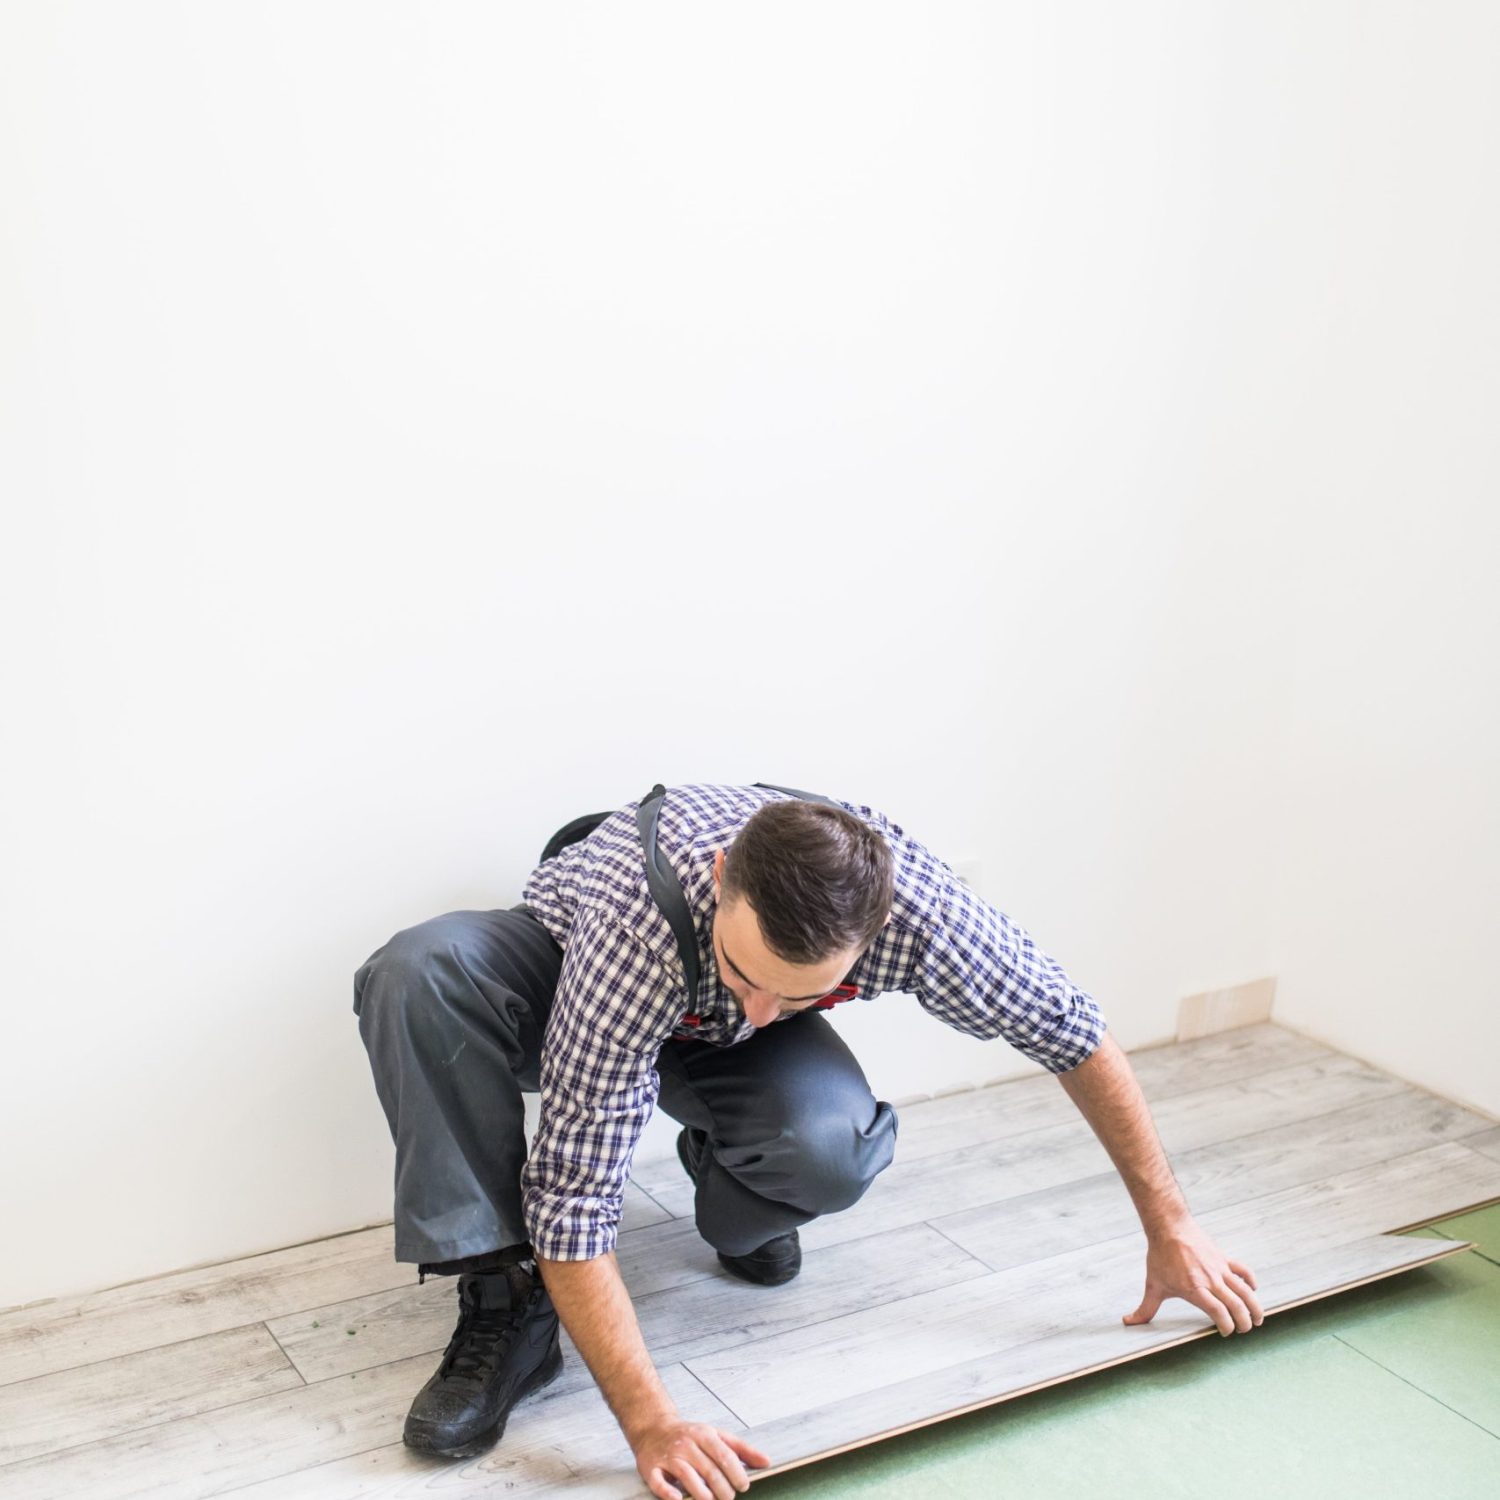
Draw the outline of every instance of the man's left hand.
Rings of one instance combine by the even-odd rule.
[[[1165,1298],[1179,1297],[1202,1310],[1212,1319],[1222,1336],[1247,1331],[1263,1322],[1264,1315],[1255,1294],[1256,1282],[1252,1268],[1223,1254],[1190,1216],[1168,1229],[1149,1234],[1145,1291],[1139,1307],[1121,1320],[1128,1325],[1150,1323]]]

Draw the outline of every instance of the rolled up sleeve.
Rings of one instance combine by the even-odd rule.
[[[534,1253],[552,1260],[588,1260],[607,1253],[615,1246],[624,1191],[635,1146],[653,1111],[659,1086],[655,1059],[674,1022],[678,984],[629,930],[607,915],[581,912],[568,941],[545,1035],[540,1074],[541,1113],[539,1126],[522,1174],[524,1220]]]
[[[1094,997],[1074,984],[1057,961],[1039,948],[1024,929],[955,877],[947,879],[910,987],[921,1007],[960,1032],[984,1039],[1000,1038],[1053,1073],[1069,1071],[1086,1060],[1101,1043],[1108,1025]]]

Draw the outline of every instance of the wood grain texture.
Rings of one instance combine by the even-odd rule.
[[[218,1332],[355,1295],[398,1286],[412,1278],[412,1268],[394,1262],[392,1226],[386,1225],[198,1270],[180,1272],[86,1296],[66,1298],[0,1315],[0,1385],[92,1362]]]
[[[801,1232],[804,1246],[821,1246],[872,1232],[992,1204],[1114,1172],[1109,1156],[1077,1111],[1073,1121],[1007,1137],[991,1144],[955,1149],[939,1157],[909,1162],[902,1158],[899,1140],[895,1162],[852,1208],[809,1225]],[[1276,1159],[1300,1159],[1300,1140],[1317,1132],[1316,1119],[1337,1112],[1350,1097],[1371,1098],[1371,1104],[1350,1108],[1344,1121],[1345,1134],[1377,1129],[1390,1100],[1400,1097],[1425,1101],[1426,1118],[1446,1120],[1449,1135],[1471,1132],[1489,1122],[1351,1061],[1335,1067],[1313,1064],[1313,1071],[1290,1080],[1277,1073],[1265,1090],[1246,1084],[1171,1096],[1152,1111],[1170,1159],[1215,1143],[1223,1147],[1223,1166],[1205,1170],[1235,1173],[1240,1140],[1263,1161],[1266,1152],[1254,1144],[1280,1130]],[[1383,1131],[1390,1153],[1400,1149],[1401,1132]],[[1196,1208],[1192,1190],[1182,1185]]]
[[[344,1377],[257,1398],[0,1468],[0,1500],[162,1500],[191,1500],[379,1446],[398,1436],[412,1396],[432,1372],[432,1360],[425,1355]]]
[[[670,1363],[857,1307],[881,1305],[920,1290],[987,1273],[990,1268],[935,1229],[917,1226],[808,1253],[800,1276],[784,1288],[766,1289],[734,1280],[718,1270],[692,1281],[646,1291],[631,1282],[630,1268],[622,1268],[644,1337],[655,1358]],[[458,1311],[453,1280],[439,1277],[417,1287],[376,1294],[271,1322],[268,1326],[298,1371],[309,1383],[426,1352],[435,1360],[453,1331]],[[589,1382],[590,1376],[564,1336],[566,1365],[558,1386],[564,1391]]]
[[[1500,1161],[1500,1126],[1495,1126],[1472,1137],[1466,1137],[1465,1142],[1470,1148]]]
[[[646,1166],[628,1191],[616,1255],[653,1355],[683,1412],[750,1435],[783,1467],[1198,1337],[1217,1337],[1207,1315],[1174,1298],[1143,1328],[1123,1326],[1144,1285],[1144,1238],[1129,1199],[1104,1150],[1051,1075],[954,1095],[904,1108],[896,1162],[854,1207],[803,1228],[804,1272],[785,1288],[751,1287],[726,1275],[691,1223],[691,1188],[676,1162]],[[248,1497],[252,1500],[551,1494],[604,1497],[645,1495],[617,1426],[568,1340],[563,1377],[516,1408],[499,1449],[459,1465],[418,1457],[398,1441],[406,1409],[449,1338],[457,1311],[451,1277],[416,1284],[414,1267],[394,1262],[390,1226],[0,1316],[0,1500]],[[1275,1025],[1257,1025],[1131,1055],[1194,1215],[1224,1249],[1256,1269],[1263,1305],[1274,1311],[1466,1246],[1466,1242],[1389,1233],[1500,1199],[1500,1126]]]
[[[1196,1217],[1202,1221],[1215,1211],[1248,1198],[1258,1202],[1285,1190],[1310,1187],[1316,1191],[1340,1170],[1394,1163],[1414,1145],[1447,1139],[1468,1142],[1475,1118],[1468,1112],[1424,1092],[1401,1087],[1384,1098],[1192,1150],[1168,1150],[1174,1173]],[[997,1269],[1139,1228],[1139,1220],[1121,1178],[1112,1170],[1090,1178],[929,1219],[934,1225]],[[1400,1213],[1402,1186],[1392,1195],[1391,1217],[1369,1224],[1368,1234],[1406,1227]],[[1299,1211],[1315,1210],[1303,1197]],[[1420,1220],[1421,1211],[1408,1214],[1408,1222]],[[1431,1211],[1434,1218],[1445,1211],[1441,1205]]]
[[[392,1225],[383,1225],[220,1265],[176,1273],[88,1295],[54,1300],[0,1315],[0,1387],[16,1381],[379,1292],[394,1291],[417,1284],[416,1266],[394,1261]],[[627,1184],[621,1219],[622,1233],[670,1221],[669,1214],[634,1184]]]
[[[1205,1129],[1220,1139],[1402,1089],[1400,1081],[1338,1054],[1327,1054],[1187,1088],[1187,1078],[1174,1075],[1171,1087],[1152,1102],[1152,1114],[1170,1147],[1201,1143]],[[1087,1125],[1061,1087],[1050,1076],[943,1097],[905,1111],[901,1117],[897,1157],[903,1165],[987,1143],[1023,1139],[1039,1129],[1053,1128],[1087,1134]],[[673,1184],[663,1184],[664,1196],[676,1196]]]
[[[1151,1324],[1128,1327],[1103,1321],[1069,1329],[991,1355],[902,1380],[750,1428],[745,1436],[778,1460],[771,1468],[756,1472],[751,1480],[761,1480],[825,1457],[1199,1339],[1220,1337],[1210,1323],[1184,1331],[1163,1321],[1166,1307]],[[1300,1257],[1269,1268],[1260,1288],[1263,1309],[1268,1317],[1375,1280],[1426,1265],[1467,1248],[1466,1242],[1380,1237]]]
[[[1116,1322],[1137,1304],[1144,1284],[1144,1237],[1138,1231],[1101,1243],[1095,1243],[907,1299],[889,1315],[884,1309],[865,1310],[687,1362],[690,1368],[734,1411],[753,1425],[795,1410],[837,1376],[844,1389],[872,1390],[901,1377],[972,1359],[1107,1316]],[[1391,1228],[1390,1219],[1434,1217],[1453,1204],[1500,1196],[1500,1164],[1451,1142],[1195,1217],[1225,1251],[1247,1262],[1255,1271],[1303,1256],[1318,1255]],[[1178,1318],[1204,1325],[1207,1316],[1178,1299],[1163,1308],[1152,1326],[1170,1327]]]
[[[669,1220],[673,1216],[633,1181],[627,1181],[623,1194],[619,1233],[624,1234]]]
[[[266,1394],[302,1386],[304,1382],[265,1327],[254,1325],[0,1386],[0,1466]]]
[[[426,1500],[439,1496],[461,1500],[480,1500],[484,1497],[568,1496],[586,1500],[629,1500],[650,1495],[636,1473],[632,1455],[602,1397],[593,1387],[549,1400],[532,1400],[518,1406],[509,1420],[503,1444],[475,1459],[448,1463],[424,1459],[395,1442],[315,1469],[234,1490],[235,1500]],[[660,1368],[663,1383],[679,1408],[726,1430],[744,1432],[736,1421],[680,1364]]]

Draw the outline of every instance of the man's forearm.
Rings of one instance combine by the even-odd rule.
[[[613,1251],[587,1261],[553,1261],[537,1256],[537,1264],[560,1319],[594,1377],[633,1448],[643,1431],[677,1417],[677,1408],[662,1383],[644,1343],[632,1303],[619,1272]]]
[[[1107,1030],[1101,1044],[1085,1062],[1056,1076],[1108,1152],[1127,1187],[1148,1236],[1165,1231],[1191,1214],[1173,1175],[1146,1102],[1125,1053]]]

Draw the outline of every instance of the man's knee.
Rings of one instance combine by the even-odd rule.
[[[805,1122],[799,1127],[806,1139],[806,1167],[816,1195],[814,1206],[821,1213],[833,1213],[853,1205],[893,1159],[896,1131],[896,1115],[889,1104],[875,1101],[873,1114],[868,1118],[823,1114],[811,1128]]]
[[[354,977],[354,1011],[360,1018],[362,1028],[382,1022],[394,1021],[421,1026],[437,1016],[444,989],[442,974],[462,958],[464,927],[456,914],[445,914],[398,931],[360,966]]]
[[[758,1150],[736,1152],[742,1165],[729,1168],[747,1187],[816,1215],[838,1212],[855,1204],[893,1157],[897,1120],[891,1105],[868,1098],[862,1108],[801,1108],[784,1120],[774,1140],[763,1142]]]

